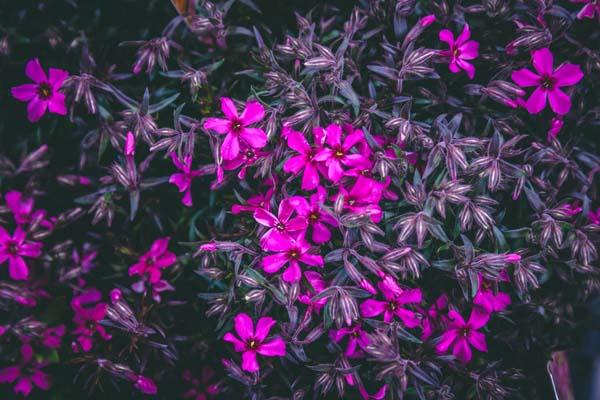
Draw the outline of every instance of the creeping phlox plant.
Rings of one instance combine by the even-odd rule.
[[[484,1],[465,2],[400,0],[295,2],[187,0],[118,5],[129,12],[117,16],[111,1],[96,5],[71,0],[66,11],[47,1],[7,6],[8,14],[19,16],[0,28],[0,61],[11,73],[0,97],[7,105],[0,128],[0,397],[85,398],[294,399],[547,399],[552,395],[545,366],[553,351],[574,347],[589,317],[585,303],[599,292],[600,198],[598,194],[600,102],[600,9],[596,1]],[[27,22],[37,18],[43,31]]]

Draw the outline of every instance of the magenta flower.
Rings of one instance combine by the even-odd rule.
[[[385,299],[384,301],[369,299],[364,302],[360,305],[361,316],[369,318],[384,314],[384,322],[390,323],[396,315],[407,327],[412,328],[419,326],[420,320],[415,312],[404,307],[406,304],[419,304],[422,299],[422,294],[420,289],[415,289],[403,290],[392,277],[388,276],[377,284]]]
[[[63,83],[68,76],[68,72],[59,69],[49,68],[49,78],[42,68],[37,58],[31,60],[27,63],[25,73],[35,83],[16,86],[11,89],[13,97],[20,101],[29,102],[27,110],[28,112],[28,119],[32,122],[36,122],[45,114],[46,110],[52,113],[62,115],[66,115],[67,111],[65,104],[65,94],[58,92]]]
[[[204,174],[204,171],[200,170],[191,170],[192,160],[191,155],[187,155],[182,162],[174,151],[171,155],[172,161],[176,168],[182,172],[172,174],[169,179],[169,182],[177,186],[180,193],[184,193],[181,203],[188,207],[193,206],[191,188],[193,179]]]
[[[363,330],[361,324],[358,323],[350,327],[345,327],[338,329],[331,329],[329,336],[332,341],[339,344],[345,337],[348,337],[348,341],[344,353],[347,357],[357,357],[362,354],[361,350],[365,348],[370,342],[368,334]]]
[[[585,4],[577,14],[577,18],[581,20],[581,19],[586,18],[593,19],[596,15],[600,21],[600,3],[596,0],[569,0],[573,3]]]
[[[55,327],[49,327],[44,330],[43,335],[42,343],[46,348],[56,349],[61,347],[62,338],[66,332],[65,325],[62,324]]]
[[[234,319],[234,328],[238,336],[238,338],[230,332],[226,333],[224,337],[225,341],[233,344],[235,351],[242,353],[242,369],[249,372],[256,372],[260,369],[257,359],[257,353],[263,356],[270,357],[283,357],[286,353],[285,342],[279,337],[275,337],[268,341],[266,339],[272,327],[276,324],[275,320],[269,317],[263,317],[259,319],[255,329],[252,319],[246,313],[240,313]]]
[[[239,115],[234,103],[230,98],[221,97],[221,107],[222,111],[225,115],[226,119],[214,118],[207,118],[204,124],[204,128],[215,131],[220,134],[227,134],[221,148],[221,155],[224,160],[232,160],[237,157],[240,151],[240,139],[253,148],[258,149],[263,148],[267,142],[267,137],[264,131],[259,128],[252,128],[248,126],[263,120],[264,114],[264,108],[260,103],[253,101],[247,102],[246,106],[241,115]]]
[[[35,360],[31,345],[24,343],[21,347],[21,362],[17,365],[11,366],[6,368],[0,369],[0,383],[12,383],[16,381],[14,388],[14,393],[28,396],[33,389],[34,385],[40,389],[47,390],[50,388],[50,381],[48,375],[41,370],[46,364]]]
[[[463,69],[467,74],[469,79],[473,79],[475,74],[475,67],[467,61],[476,59],[478,56],[479,43],[473,40],[469,40],[471,35],[470,29],[468,24],[465,24],[461,33],[455,41],[453,33],[449,30],[445,29],[439,32],[439,40],[445,42],[449,45],[449,50],[442,51],[441,54],[450,58],[449,68],[452,73],[458,73]]]
[[[378,223],[382,217],[382,211],[378,203],[381,199],[386,188],[386,185],[361,175],[357,179],[350,191],[346,190],[344,187],[340,187],[338,194],[335,195],[333,200],[340,196],[344,197],[344,208],[355,214],[365,214],[370,216],[373,222]]]
[[[301,199],[305,201],[303,198],[295,197],[288,197],[281,201],[278,208],[278,215],[276,216],[266,209],[262,208],[256,209],[253,215],[255,220],[260,224],[269,228],[265,234],[261,238],[260,243],[264,250],[272,250],[272,247],[279,248],[279,242],[284,242],[288,240],[291,234],[296,234],[305,230],[307,226],[306,218],[300,215],[292,216],[298,213],[294,205]]]
[[[270,209],[270,201],[273,195],[273,189],[269,188],[266,193],[257,195],[247,199],[246,204],[234,204],[231,208],[232,214],[236,215],[242,212],[250,212],[254,213],[256,210],[264,208],[265,209]]]
[[[327,168],[327,176],[332,182],[337,182],[344,176],[345,172],[343,166],[354,168],[368,168],[371,164],[367,156],[359,153],[352,153],[352,149],[355,145],[364,140],[364,133],[360,130],[347,129],[350,131],[342,142],[342,127],[335,124],[330,124],[326,129],[326,135],[325,142],[330,147],[323,147],[314,157],[314,161],[324,162]]]
[[[263,158],[269,154],[268,152],[260,151],[244,145],[242,145],[238,156],[231,160],[225,160],[222,165],[223,170],[227,171],[231,171],[240,168],[240,170],[237,175],[238,178],[242,180],[245,179],[248,167],[254,165],[259,159]]]
[[[26,233],[21,227],[17,227],[13,235],[9,235],[7,231],[0,226],[0,265],[8,260],[9,266],[9,274],[12,280],[27,280],[29,277],[29,269],[23,257],[33,258],[39,258],[41,254],[42,243],[26,241]]]
[[[110,340],[112,337],[99,322],[105,318],[107,312],[108,304],[100,302],[102,297],[100,291],[94,288],[86,290],[81,294],[73,298],[71,302],[71,307],[75,313],[73,320],[77,326],[73,333],[77,340],[72,345],[74,351],[78,351],[89,352],[93,346],[93,338],[96,333],[104,340]]]
[[[568,63],[564,63],[555,70],[553,70],[553,66],[554,62],[552,53],[547,47],[533,52],[532,56],[534,69],[537,71],[537,74],[525,68],[513,72],[511,76],[513,81],[522,87],[527,87],[538,86],[526,102],[525,107],[529,113],[534,114],[541,112],[545,107],[548,99],[551,109],[556,113],[560,115],[564,115],[568,113],[571,107],[571,102],[570,97],[559,89],[561,87],[572,86],[578,83],[584,77],[583,73],[578,65]]]
[[[323,267],[324,263],[323,258],[319,255],[308,253],[311,247],[305,240],[302,233],[294,237],[282,238],[272,241],[268,250],[276,252],[276,254],[265,256],[262,261],[263,270],[268,273],[277,273],[283,266],[290,264],[285,270],[282,277],[285,282],[291,283],[299,281],[301,278],[302,271],[299,264],[300,262],[311,266]]]
[[[21,192],[15,191],[9,191],[5,196],[6,205],[13,215],[16,223],[20,225],[34,222],[39,222],[41,226],[47,229],[51,229],[53,226],[53,222],[46,219],[46,210],[34,210],[34,199],[25,197]]]
[[[511,303],[511,297],[506,293],[498,291],[496,292],[489,281],[482,277],[484,276],[479,275],[479,284],[478,291],[473,300],[474,304],[482,307],[485,313],[490,314],[493,312],[499,312],[505,310]]]
[[[317,149],[311,147],[302,133],[290,129],[287,133],[287,143],[289,147],[299,153],[299,155],[294,156],[287,160],[283,166],[283,170],[288,173],[298,174],[301,170],[303,173],[301,188],[304,190],[313,190],[319,185],[320,181],[317,162],[315,159]]]
[[[299,214],[304,217],[308,224],[312,229],[312,240],[317,244],[322,244],[328,242],[331,238],[331,233],[328,227],[337,227],[338,223],[336,219],[321,208],[327,197],[326,190],[319,185],[316,193],[310,196],[310,202],[308,202],[303,198],[299,201],[295,205]]]
[[[310,291],[305,292],[301,293],[298,297],[298,301],[308,306],[309,306],[310,310],[318,312],[324,307],[328,300],[327,296],[313,301],[313,297],[323,291],[327,286],[327,284],[320,273],[313,271],[305,271],[304,276],[310,285]]]
[[[595,212],[591,210],[588,214],[588,219],[591,224],[593,224],[600,225],[600,208],[598,208]]]
[[[172,265],[176,262],[176,255],[168,250],[169,237],[161,238],[154,241],[149,251],[140,257],[137,263],[129,267],[129,276],[138,275],[147,277],[150,283],[153,284],[159,283],[161,279],[162,270]]]
[[[134,388],[145,394],[155,395],[158,392],[157,387],[154,381],[150,378],[146,377],[142,375],[136,375],[132,377],[132,379]]]
[[[183,393],[183,398],[197,400],[207,400],[220,393],[219,383],[213,383],[215,374],[212,368],[208,367],[204,367],[202,370],[201,377],[197,378],[193,376],[191,371],[189,370],[184,371],[183,380],[188,383],[191,387]]]
[[[433,305],[431,305],[423,315],[424,317],[422,321],[421,320],[422,329],[421,340],[427,340],[431,336],[435,328],[443,321],[444,317],[442,314],[448,307],[448,298],[446,294],[441,294],[436,300]]]
[[[451,310],[448,314],[448,325],[446,331],[442,334],[440,342],[436,346],[436,350],[440,353],[445,353],[451,348],[454,356],[460,361],[467,364],[472,358],[472,353],[471,346],[480,351],[487,352],[487,345],[485,335],[478,330],[486,324],[489,318],[489,314],[472,311],[467,323],[458,312]]]

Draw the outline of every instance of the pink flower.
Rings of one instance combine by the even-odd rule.
[[[289,147],[299,153],[299,155],[293,156],[284,163],[283,170],[288,173],[298,174],[301,170],[303,173],[301,188],[304,190],[313,190],[319,185],[320,181],[317,162],[315,159],[317,149],[310,146],[302,133],[290,129],[286,132],[288,148]]]
[[[36,122],[45,114],[46,110],[52,113],[62,115],[66,115],[67,111],[65,104],[65,94],[58,92],[63,83],[68,76],[68,72],[59,69],[49,68],[49,79],[46,75],[40,64],[39,60],[36,58],[31,60],[27,63],[25,73],[35,83],[16,86],[11,89],[13,97],[20,101],[29,102],[28,107],[28,119],[32,122]]]
[[[446,331],[442,334],[440,342],[437,344],[436,349],[439,353],[445,353],[451,348],[454,356],[463,363],[468,363],[472,358],[472,353],[471,346],[480,351],[487,352],[487,345],[485,335],[478,330],[486,324],[489,318],[489,314],[472,311],[467,323],[458,312],[451,310],[448,315],[448,325]]]
[[[312,229],[312,240],[317,244],[322,244],[328,242],[331,238],[331,233],[328,226],[337,227],[338,223],[334,217],[322,210],[322,206],[328,196],[324,187],[318,186],[316,193],[310,196],[310,203],[301,197],[302,201],[297,202],[296,206],[299,214],[304,217],[308,224]]]
[[[43,338],[42,342],[45,347],[53,349],[56,349],[61,347],[62,338],[65,334],[66,330],[64,325],[62,324],[55,327],[50,327],[45,329],[43,333]]]
[[[238,179],[245,179],[246,173],[248,168],[256,163],[260,158],[263,158],[270,153],[256,150],[251,147],[246,146],[242,145],[238,156],[231,160],[225,160],[222,165],[222,168],[226,171],[237,170],[235,169],[241,168],[237,175]]]
[[[361,355],[361,349],[364,349],[370,342],[368,334],[363,330],[361,324],[355,324],[354,326],[331,330],[329,336],[333,342],[338,343],[342,341],[346,337],[348,337],[348,341],[344,353],[347,357],[357,357]]]
[[[293,217],[294,213],[298,213],[294,205],[299,199],[306,200],[296,197],[288,197],[281,201],[278,208],[278,215],[276,216],[266,209],[258,208],[254,211],[254,219],[260,224],[269,228],[265,234],[261,238],[260,243],[264,250],[271,250],[273,245],[277,248],[280,246],[277,243],[285,241],[289,239],[290,234],[296,234],[305,230],[308,224],[305,217],[298,215]]]
[[[467,60],[475,60],[478,56],[479,42],[469,39],[471,35],[470,29],[468,24],[465,24],[462,32],[455,41],[454,36],[450,30],[445,29],[439,32],[439,40],[445,42],[449,45],[449,50],[442,51],[441,54],[450,58],[449,68],[452,73],[458,73],[463,69],[467,74],[469,79],[473,79],[475,74],[475,67]]]
[[[41,370],[46,364],[39,362],[33,357],[33,350],[30,344],[23,344],[21,347],[21,362],[17,365],[0,369],[0,383],[12,383],[16,381],[14,388],[14,393],[28,396],[33,389],[34,385],[40,389],[47,390],[50,388],[50,381],[48,375]]]
[[[489,281],[488,281],[479,274],[479,284],[478,291],[473,300],[474,304],[482,307],[485,313],[490,314],[493,312],[499,312],[505,310],[511,303],[511,297],[506,293],[498,291],[496,292]]]
[[[212,368],[208,367],[204,367],[202,370],[201,377],[197,378],[193,376],[191,371],[189,370],[184,371],[183,380],[188,383],[191,387],[183,393],[183,398],[187,399],[202,400],[206,400],[220,393],[220,389],[218,383],[212,383],[214,379],[215,374]]]
[[[180,193],[184,193],[181,203],[188,207],[193,206],[191,188],[193,179],[204,174],[203,170],[191,170],[192,159],[191,155],[187,155],[182,162],[174,151],[171,155],[172,161],[176,168],[182,172],[178,173],[175,173],[170,176],[169,182],[177,186]]]
[[[422,321],[422,329],[421,340],[427,340],[431,336],[435,328],[442,322],[443,315],[442,314],[448,307],[448,298],[446,294],[441,294],[436,300],[433,305],[431,305],[423,315],[424,317]]]
[[[363,154],[351,152],[352,148],[358,143],[364,140],[364,133],[360,130],[353,130],[351,128],[342,142],[342,127],[335,124],[330,124],[326,129],[326,135],[325,142],[330,147],[324,147],[314,156],[314,160],[321,162],[325,162],[327,169],[327,176],[332,182],[337,182],[343,177],[345,172],[343,166],[355,168],[359,167],[366,168],[371,165],[369,159]]]
[[[150,283],[153,284],[158,283],[161,279],[162,270],[172,265],[176,262],[176,255],[168,250],[169,237],[161,238],[154,241],[149,251],[139,258],[138,262],[129,268],[129,276],[138,275],[143,276],[147,276]]]
[[[578,13],[576,18],[581,19],[586,18],[593,19],[597,15],[600,21],[600,3],[596,0],[569,0],[573,3],[586,3]]]
[[[382,214],[382,210],[378,204],[387,186],[372,179],[360,175],[349,192],[344,187],[340,187],[338,194],[334,196],[333,200],[336,200],[338,196],[343,196],[344,200],[344,208],[355,214],[364,214],[369,215],[372,221],[377,223],[381,220]]]
[[[234,319],[234,328],[238,337],[229,332],[225,334],[224,339],[225,341],[233,344],[235,351],[242,353],[242,369],[249,372],[257,372],[260,368],[257,360],[257,353],[263,356],[270,357],[283,357],[286,353],[285,342],[279,337],[272,338],[270,341],[265,341],[272,327],[276,324],[275,320],[269,317],[263,317],[259,319],[255,329],[252,319],[246,313],[240,313]]]
[[[548,129],[547,137],[547,141],[550,142],[555,138],[556,138],[558,134],[562,128],[564,124],[564,122],[561,117],[553,117],[551,121],[551,125],[549,131]]]
[[[102,297],[100,291],[94,288],[86,290],[81,294],[73,298],[71,302],[71,307],[75,313],[73,320],[77,326],[73,333],[77,338],[77,342],[74,342],[72,346],[74,351],[78,351],[89,352],[93,346],[93,338],[96,332],[104,340],[110,340],[112,337],[99,322],[105,318],[108,306],[109,305],[100,301]]]
[[[6,205],[13,215],[16,223],[20,225],[32,223],[32,222],[41,220],[40,225],[47,229],[51,229],[53,227],[53,223],[46,219],[46,210],[34,210],[34,199],[25,197],[21,192],[15,191],[9,191],[5,196]]]
[[[324,307],[328,300],[328,298],[324,297],[313,301],[312,298],[327,288],[327,284],[320,273],[313,271],[305,271],[304,276],[310,285],[310,290],[302,293],[298,296],[298,300],[302,303],[309,306],[310,309],[316,311],[317,313]]]
[[[384,301],[369,299],[364,302],[360,305],[361,316],[369,318],[384,314],[384,322],[390,323],[396,315],[407,327],[412,328],[419,326],[420,321],[415,312],[404,307],[406,304],[417,304],[421,302],[422,298],[422,294],[420,289],[416,289],[402,290],[394,279],[388,276],[379,282],[378,286],[385,299]]]
[[[259,149],[265,146],[267,142],[267,137],[264,131],[259,128],[250,128],[249,126],[262,120],[264,116],[264,108],[260,103],[253,101],[248,102],[240,117],[234,103],[230,98],[221,97],[221,107],[222,111],[225,115],[226,119],[214,118],[207,118],[204,124],[204,128],[215,131],[220,134],[227,134],[221,148],[221,155],[224,160],[232,160],[237,157],[240,151],[240,139],[253,148]]]
[[[23,257],[34,258],[38,258],[41,254],[42,243],[26,241],[26,233],[21,227],[17,227],[13,235],[9,235],[7,231],[0,226],[0,265],[8,260],[9,266],[9,274],[11,278],[15,280],[27,280],[29,277],[29,269]]]
[[[588,218],[590,223],[593,224],[600,225],[600,208],[599,208],[594,212],[595,211],[590,211],[588,214]]]
[[[257,195],[252,197],[247,200],[245,205],[238,204],[234,204],[231,209],[232,214],[236,215],[242,212],[250,212],[254,213],[258,209],[270,209],[270,202],[273,195],[273,190],[271,187],[266,193]]]
[[[270,243],[269,250],[276,252],[276,254],[265,256],[262,261],[263,270],[268,273],[276,273],[283,267],[289,263],[289,267],[284,272],[282,276],[283,280],[290,283],[299,281],[301,277],[302,271],[299,264],[300,262],[308,265],[322,267],[324,264],[323,258],[319,255],[308,253],[311,247],[305,240],[302,233],[295,237],[281,238],[274,240]]]
[[[555,70],[553,70],[553,66],[554,62],[552,53],[547,47],[533,52],[532,56],[534,69],[537,71],[537,74],[525,68],[513,72],[511,77],[513,81],[522,87],[527,87],[538,86],[526,102],[525,107],[529,113],[534,114],[541,112],[546,107],[546,100],[548,99],[551,109],[556,113],[560,115],[564,115],[568,113],[571,107],[571,101],[568,95],[561,91],[560,87],[572,86],[578,83],[583,77],[583,73],[578,65],[568,63],[564,63]]]

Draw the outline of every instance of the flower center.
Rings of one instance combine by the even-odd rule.
[[[52,95],[52,87],[48,84],[50,83],[43,82],[38,85],[37,89],[37,93],[41,98],[45,100],[50,98]]]
[[[258,341],[254,339],[250,339],[247,343],[248,349],[251,350],[255,350],[258,346]]]
[[[16,243],[11,241],[10,240],[7,244],[7,252],[13,255],[17,255],[18,251],[18,247]]]
[[[232,122],[231,129],[236,133],[237,133],[241,130],[242,126],[242,125],[241,121],[237,120],[235,120]]]
[[[542,78],[541,82],[541,86],[546,89],[552,89],[555,85],[556,83],[553,77],[549,76],[546,76]]]
[[[292,259],[297,259],[299,257],[299,253],[298,251],[294,249],[289,252],[289,258]]]
[[[337,158],[342,158],[344,155],[345,154],[342,148],[340,147],[339,147],[335,149],[334,153],[334,157]]]
[[[459,58],[460,54],[460,50],[458,47],[454,49],[452,55],[453,53],[453,58]]]
[[[311,221],[317,221],[319,218],[319,213],[317,212],[312,212],[309,217]]]
[[[245,153],[246,158],[249,159],[253,159],[255,155],[254,151],[252,149],[248,149]]]
[[[388,305],[388,309],[391,311],[396,311],[397,307],[398,309],[396,302],[389,302]]]
[[[285,230],[285,225],[282,223],[280,222],[276,224],[275,228],[279,231],[281,232]]]
[[[463,328],[461,333],[462,335],[462,336],[466,337],[469,335],[470,329],[468,327],[464,327],[466,328]]]

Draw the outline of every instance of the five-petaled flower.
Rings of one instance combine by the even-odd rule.
[[[72,347],[74,351],[78,351],[89,352],[93,346],[93,338],[96,332],[103,340],[110,340],[112,337],[99,322],[105,318],[109,305],[101,301],[102,296],[99,290],[93,288],[89,288],[79,295],[74,297],[71,302],[71,306],[75,314],[73,321],[77,326],[73,332],[77,342],[73,342]]]
[[[177,186],[180,193],[184,193],[181,203],[188,207],[193,206],[191,188],[193,179],[204,174],[203,170],[192,170],[192,155],[186,155],[182,161],[174,151],[171,155],[172,161],[176,168],[181,172],[172,174],[169,179],[169,182]]]
[[[23,257],[34,258],[38,258],[41,254],[42,243],[26,241],[26,233],[19,225],[12,236],[0,226],[0,265],[8,260],[9,266],[9,274],[12,280],[27,280],[29,277],[29,269]]]
[[[261,121],[264,117],[264,109],[262,105],[255,101],[248,101],[241,115],[239,115],[234,103],[230,98],[224,97],[221,100],[221,107],[222,111],[225,115],[226,119],[214,118],[207,118],[203,125],[205,129],[212,130],[220,134],[227,134],[221,147],[221,155],[224,160],[232,160],[237,157],[240,151],[240,139],[253,148],[258,149],[263,148],[267,142],[267,138],[266,134],[262,129],[249,127],[251,125]]]
[[[465,24],[461,33],[455,40],[453,33],[449,30],[445,29],[439,32],[439,40],[445,42],[449,45],[449,50],[442,51],[441,54],[450,58],[449,68],[451,72],[458,73],[463,69],[467,74],[469,79],[473,79],[475,74],[475,67],[468,61],[476,59],[478,56],[479,43],[473,40],[469,40],[471,35],[470,29],[468,24]]]
[[[472,358],[472,353],[471,346],[482,352],[487,352],[487,345],[485,335],[479,331],[487,322],[489,318],[489,314],[481,312],[475,308],[471,313],[469,320],[465,322],[461,315],[457,311],[453,310],[449,311],[447,327],[446,331],[442,334],[441,339],[436,346],[436,350],[441,353],[445,353],[451,348],[454,356],[460,361],[467,364]]]
[[[46,110],[53,113],[61,115],[66,115],[67,111],[65,104],[65,95],[59,91],[65,79],[69,76],[68,72],[60,69],[50,68],[48,77],[41,66],[39,60],[36,58],[31,60],[27,63],[25,73],[35,83],[19,85],[11,89],[13,97],[20,101],[29,102],[28,107],[28,119],[32,122],[36,122],[45,114]]]
[[[365,168],[369,167],[371,163],[367,156],[360,153],[351,152],[354,146],[364,140],[364,133],[360,130],[354,130],[351,126],[347,130],[347,134],[342,141],[342,126],[335,124],[331,124],[324,130],[326,131],[325,142],[328,146],[320,149],[314,157],[314,160],[325,163],[327,170],[327,176],[332,182],[337,182],[344,176],[345,172],[343,166],[355,168]]]
[[[23,344],[21,347],[21,359],[20,364],[0,369],[0,383],[12,383],[16,381],[14,388],[15,393],[25,396],[29,395],[33,389],[34,385],[43,390],[48,390],[50,386],[49,376],[40,369],[46,365],[46,363],[37,361],[34,357],[32,346],[29,344]]]
[[[513,81],[522,87],[531,87],[536,86],[536,88],[526,102],[525,107],[529,113],[534,114],[541,112],[545,107],[548,99],[551,108],[554,112],[560,115],[564,115],[568,113],[571,107],[571,99],[567,94],[560,90],[561,87],[572,86],[578,83],[584,77],[583,73],[578,65],[568,63],[564,63],[555,70],[553,69],[554,61],[552,52],[547,48],[543,48],[532,53],[533,66],[537,73],[525,68],[513,72],[511,77]]]
[[[302,232],[294,237],[282,238],[271,242],[269,250],[276,252],[276,254],[265,256],[262,261],[263,270],[268,273],[276,273],[283,267],[288,264],[289,265],[282,275],[284,281],[290,283],[296,282],[301,279],[302,271],[299,263],[306,264],[312,266],[323,267],[324,263],[323,258],[319,255],[309,253],[311,247],[304,238]]]
[[[396,315],[407,327],[412,328],[419,326],[420,320],[415,312],[404,307],[409,304],[419,304],[422,299],[422,294],[420,289],[411,289],[403,290],[392,277],[388,276],[378,283],[378,287],[382,293],[385,300],[382,301],[373,299],[368,299],[360,305],[361,316],[369,318],[384,314],[384,322],[390,323]]]
[[[275,320],[269,317],[263,317],[258,320],[255,329],[252,319],[246,313],[240,313],[234,319],[234,328],[237,334],[237,337],[230,332],[226,333],[224,337],[225,341],[233,344],[235,351],[242,353],[242,369],[249,372],[256,372],[260,369],[257,359],[257,354],[268,357],[283,357],[286,353],[285,343],[281,337],[275,337],[270,340],[266,340],[272,327],[276,324]]]

